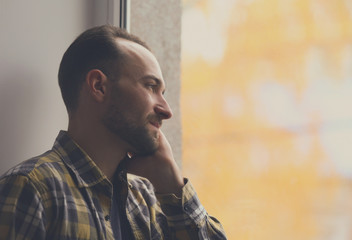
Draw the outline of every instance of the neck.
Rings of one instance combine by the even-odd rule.
[[[71,138],[84,150],[106,176],[111,181],[117,168],[120,163],[125,157],[127,152],[126,147],[124,142],[108,131],[105,127],[100,124],[90,124],[86,121],[78,121],[74,119],[70,119],[68,129],[68,133]]]

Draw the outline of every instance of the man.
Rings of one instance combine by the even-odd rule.
[[[122,30],[111,26],[102,26],[90,29],[80,35],[71,45],[65,53],[61,62],[59,72],[59,83],[64,102],[68,111],[69,121],[68,130],[60,132],[52,149],[42,155],[26,161],[13,168],[0,178],[0,239],[194,239],[226,239],[223,229],[217,220],[206,213],[189,181],[183,178],[174,160],[170,146],[160,128],[163,120],[169,119],[173,114],[163,95],[165,86],[159,64],[144,42]]]

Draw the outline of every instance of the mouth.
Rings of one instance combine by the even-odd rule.
[[[160,122],[158,121],[152,121],[149,123],[158,129],[160,128],[162,124],[160,120]]]
[[[162,125],[162,119],[156,115],[152,115],[152,114],[148,116],[147,119],[148,122],[157,129],[160,129]]]

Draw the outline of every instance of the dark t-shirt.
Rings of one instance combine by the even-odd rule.
[[[113,196],[111,212],[111,224],[115,240],[122,240],[121,226],[120,221],[119,209],[118,204],[117,190],[115,186],[114,187],[113,192]]]

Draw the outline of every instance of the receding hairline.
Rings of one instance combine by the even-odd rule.
[[[140,59],[142,55],[146,54],[155,59],[156,62],[158,62],[155,56],[149,48],[148,46],[132,40],[121,37],[116,37],[115,39],[116,47],[120,53],[119,69],[120,71],[129,64],[133,64],[135,59],[135,58]]]
[[[147,46],[131,40],[125,38],[117,37],[115,38],[116,46],[120,52],[121,53],[125,56],[128,56],[129,53],[134,55],[138,56],[137,51],[138,53],[138,50],[146,51],[147,52],[154,57],[155,57],[153,53],[151,51]]]

